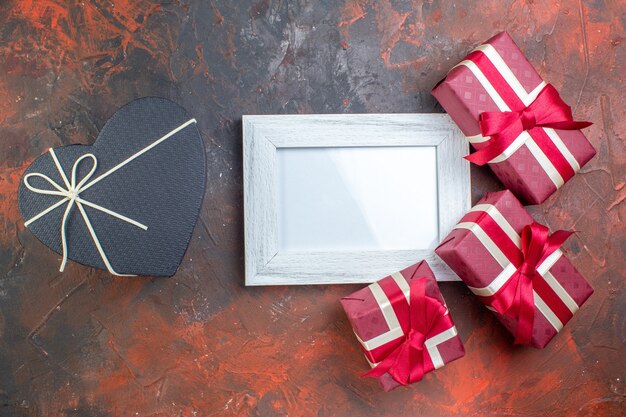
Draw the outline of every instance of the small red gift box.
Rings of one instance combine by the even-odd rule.
[[[497,317],[512,334],[516,335],[516,343],[529,344],[537,348],[543,348],[555,336],[593,292],[589,284],[558,248],[568,236],[568,232],[559,231],[550,236],[545,226],[538,225],[510,191],[505,191],[489,193],[465,215],[435,251]]]
[[[466,158],[481,165],[487,163],[505,186],[512,191],[519,199],[528,204],[540,204],[576,173],[595,155],[596,151],[579,129],[591,123],[573,121],[570,108],[560,98],[554,87],[545,83],[507,33],[502,32],[496,35],[470,53],[433,89],[432,93],[467,137],[477,152]]]
[[[464,348],[441,294],[434,275],[427,263],[421,262],[384,278],[340,300],[368,361],[373,369],[365,375],[378,378],[385,391],[420,380],[424,374],[464,356]]]

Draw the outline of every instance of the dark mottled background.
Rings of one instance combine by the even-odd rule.
[[[444,1],[392,0],[213,2],[198,0],[150,2],[142,0],[2,0],[0,8],[0,416],[375,416],[520,415],[615,416],[624,415],[626,312],[624,293],[626,241],[626,151],[624,137],[624,27],[626,6],[623,0],[524,0]],[[247,288],[243,286],[241,115],[259,113],[441,112],[428,91],[472,47],[504,28],[509,31],[544,77],[556,85],[579,119],[596,121],[586,132],[599,153],[587,167],[532,214],[552,227],[578,230],[565,246],[571,258],[596,289],[594,296],[544,351],[512,346],[510,336],[459,282],[441,286],[467,349],[467,356],[411,387],[384,394],[374,380],[358,378],[367,367],[337,300],[358,286]],[[201,215],[185,260],[172,279],[118,278],[70,262],[65,274],[58,273],[59,256],[43,246],[23,225],[17,210],[16,193],[21,173],[32,160],[51,146],[92,142],[109,115],[126,102],[145,95],[165,96],[179,102],[198,119],[209,162],[207,191]],[[474,198],[501,187],[486,170],[473,170]]]

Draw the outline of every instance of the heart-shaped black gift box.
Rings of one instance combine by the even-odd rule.
[[[18,205],[26,225],[44,244],[63,256],[61,271],[67,259],[105,270],[117,275],[171,276],[175,273],[185,253],[198,217],[205,187],[205,156],[203,143],[194,120],[180,106],[166,99],[148,97],[135,100],[121,108],[108,120],[93,145],[72,145],[50,150],[36,159],[26,170],[19,187]]]

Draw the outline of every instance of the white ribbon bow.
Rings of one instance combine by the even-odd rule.
[[[112,267],[105,253],[85,210],[84,205],[91,207],[116,218],[131,224],[144,230],[149,229],[146,225],[82,198],[79,194],[98,182],[189,125],[196,122],[195,118],[191,119],[165,135],[148,146],[142,149],[125,160],[89,182],[97,167],[97,158],[92,154],[84,154],[76,160],[73,166],[69,181],[53,149],[48,150],[65,185],[65,189],[49,177],[41,173],[30,173],[24,176],[24,184],[30,191],[40,194],[59,196],[63,198],[24,223],[26,227],[35,221],[67,202],[67,206],[64,213],[61,224],[62,262],[59,270],[63,273],[68,257],[66,226],[68,217],[74,205],[77,206],[88,229],[95,245],[107,269],[111,274],[119,276],[134,276],[127,274],[119,274]],[[77,171],[81,161],[89,157],[93,162],[93,166],[84,178],[77,183]],[[54,189],[45,189],[34,186],[28,181],[32,177],[39,177],[49,183]]]

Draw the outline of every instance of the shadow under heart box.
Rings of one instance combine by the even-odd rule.
[[[167,99],[148,97],[135,100],[119,109],[107,122],[92,145],[70,145],[48,150],[32,162],[25,172],[19,187],[18,205],[26,226],[45,245],[62,256],[61,272],[69,259],[94,268],[104,269],[115,275],[137,275],[170,276],[175,273],[184,256],[199,214],[204,192],[206,174],[204,146],[194,119],[181,107]]]

